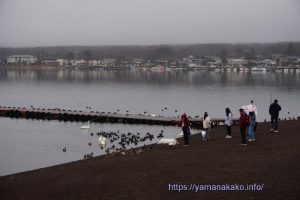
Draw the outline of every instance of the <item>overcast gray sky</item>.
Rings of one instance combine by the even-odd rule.
[[[208,43],[268,42],[291,41],[300,41],[300,0],[0,0],[0,46],[44,46],[67,45],[110,45],[177,44]]]

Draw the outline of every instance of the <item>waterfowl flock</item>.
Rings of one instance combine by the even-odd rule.
[[[145,142],[154,142],[155,137],[156,139],[163,138],[164,136],[164,130],[161,130],[159,134],[155,135],[150,133],[151,132],[145,132],[147,133],[143,134],[139,132],[130,132],[122,133],[118,130],[119,131],[102,131],[95,133],[93,132],[88,135],[93,136],[91,137],[96,136],[98,137],[98,144],[102,153],[107,154],[120,153],[121,155],[125,155],[138,154],[142,152],[147,148],[153,148],[153,144],[149,146],[146,146]],[[93,153],[89,153],[91,154],[86,154],[84,155],[84,159],[90,158],[93,157]],[[92,147],[92,142],[89,142],[88,145]]]

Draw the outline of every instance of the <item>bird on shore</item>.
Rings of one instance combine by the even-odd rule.
[[[90,146],[93,144],[90,142],[87,144]]]
[[[89,135],[93,136],[94,135],[93,132]]]
[[[161,138],[164,137],[163,133],[160,133],[157,137],[157,138]]]
[[[144,151],[142,149],[138,149],[136,152],[136,154],[138,154]]]
[[[89,120],[87,125],[85,125],[81,126],[81,129],[90,129],[90,125],[89,122],[90,122]]]
[[[93,157],[93,152],[89,154],[85,154],[84,156],[84,159],[91,158]]]
[[[66,152],[66,147],[64,147],[63,150],[63,152]]]

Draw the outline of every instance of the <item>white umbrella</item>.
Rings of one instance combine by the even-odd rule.
[[[249,105],[245,105],[241,107],[248,115],[249,113],[250,112],[256,112],[257,110],[256,106],[255,106],[251,104]]]

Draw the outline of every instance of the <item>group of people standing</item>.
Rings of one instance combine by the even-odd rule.
[[[181,120],[177,125],[177,126],[182,127],[183,136],[184,140],[184,146],[189,146],[189,136],[191,135],[190,128],[190,127],[192,124],[188,119],[187,115],[185,113],[181,116]],[[211,125],[212,121],[210,117],[209,117],[207,112],[204,113],[203,122],[203,130],[204,132],[203,137],[203,141],[208,141],[209,139],[209,132],[211,128]]]
[[[244,106],[239,109],[240,115],[239,121],[239,125],[241,136],[241,145],[247,145],[246,135],[246,131],[248,127],[249,142],[255,142],[255,133],[257,125],[257,107],[253,104],[253,100],[251,100],[251,105]],[[269,113],[271,116],[271,128],[270,132],[278,133],[278,127],[279,111],[281,110],[281,106],[278,104],[278,100],[276,98],[269,108]],[[184,138],[184,146],[189,146],[189,139],[191,122],[188,119],[187,115],[184,113],[181,117],[181,121],[176,125],[182,127],[182,130]],[[209,141],[209,133],[211,128],[212,120],[206,111],[203,118],[203,129],[202,133],[203,137],[203,141]],[[232,138],[231,132],[231,128],[233,124],[233,115],[230,109],[226,107],[225,111],[226,115],[224,123],[226,127],[226,133],[227,133],[225,138],[228,139]]]

